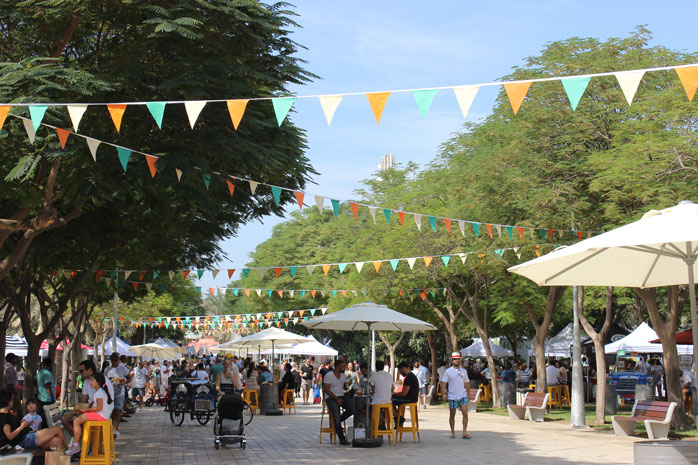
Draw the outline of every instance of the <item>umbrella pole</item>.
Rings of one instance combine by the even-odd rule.
[[[696,307],[695,279],[693,266],[696,260],[696,256],[690,256],[685,260],[688,266],[689,290],[691,317],[692,330],[693,348],[693,372],[698,374],[698,366],[696,348],[698,348],[698,313]],[[690,241],[687,245],[687,249],[690,254],[691,244]]]
[[[580,325],[579,314],[580,310],[579,305],[579,291],[577,286],[573,286],[573,343],[572,366],[572,381],[571,404],[571,427],[586,427],[584,398],[581,356]]]

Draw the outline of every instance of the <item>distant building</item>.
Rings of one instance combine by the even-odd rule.
[[[389,153],[385,155],[384,155],[381,160],[378,166],[379,171],[384,171],[392,169],[395,167],[395,157],[394,153]]]

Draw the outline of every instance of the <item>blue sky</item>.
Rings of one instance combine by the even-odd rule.
[[[696,50],[695,3],[686,1],[492,1],[488,2],[446,1],[431,3],[408,1],[365,1],[337,2],[314,0],[298,0],[295,10],[299,15],[297,22],[303,27],[294,31],[293,39],[308,48],[298,55],[308,61],[306,68],[323,78],[304,86],[295,86],[290,89],[299,95],[333,94],[473,84],[493,81],[508,73],[528,56],[536,55],[548,42],[575,36],[604,38],[625,36],[638,25],[646,24],[653,33],[653,43],[679,50]],[[391,95],[378,126],[364,96],[346,96],[338,108],[331,126],[327,124],[317,99],[298,99],[290,116],[295,124],[307,131],[309,148],[307,154],[318,174],[305,191],[340,199],[351,198],[360,181],[371,176],[384,153],[394,152],[398,163],[412,161],[424,166],[436,155],[439,146],[465,123],[451,90],[437,93],[426,119],[421,119],[414,98],[408,93]],[[221,269],[243,267],[258,244],[270,237],[274,225],[284,218],[268,217],[264,221],[243,226],[236,237],[222,243],[228,259],[218,263]],[[480,89],[467,119],[474,122],[489,113],[499,87]],[[215,281],[207,272],[200,282],[203,288],[228,284],[227,273],[221,272]]]

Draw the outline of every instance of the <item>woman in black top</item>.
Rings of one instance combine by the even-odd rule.
[[[295,377],[291,370],[292,370],[292,366],[287,362],[284,366],[285,373],[281,380],[279,384],[279,399],[281,399],[281,395],[284,389],[288,389],[295,390]]]
[[[0,437],[6,441],[10,446],[19,446],[25,449],[32,449],[41,448],[48,451],[52,446],[62,449],[68,448],[61,427],[52,427],[33,432],[28,423],[18,418],[9,412],[13,405],[12,392],[3,389],[0,393],[0,429],[2,433]]]

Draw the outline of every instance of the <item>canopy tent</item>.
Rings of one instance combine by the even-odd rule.
[[[190,342],[187,346],[187,348],[191,348],[197,353],[201,351],[208,352],[209,348],[218,345],[218,341],[211,338],[204,338],[196,341]]]
[[[47,340],[44,340],[40,346],[40,355],[43,357],[47,356],[48,354],[49,345]],[[79,348],[82,350],[86,350],[88,355],[94,355],[95,351],[94,347],[91,347],[81,343]],[[57,346],[57,351],[63,351],[63,343],[59,342]],[[65,341],[69,346],[71,342],[67,339]]]
[[[131,356],[133,357],[138,355],[130,351],[130,345],[121,339],[117,337],[116,339],[117,347],[117,352],[121,355]],[[104,354],[112,354],[112,339],[110,338],[105,341],[104,346],[101,345],[98,346],[96,354],[102,354],[103,346],[104,348]]]
[[[311,336],[312,341],[296,344],[289,347],[277,349],[275,353],[282,355],[301,355],[324,356],[338,356],[338,351],[329,346],[322,344],[313,337]],[[265,354],[271,352],[267,350],[261,352]]]
[[[5,355],[12,353],[17,356],[22,357],[26,357],[27,355],[28,345],[25,339],[17,334],[11,336],[6,336],[6,342]]]
[[[662,343],[651,343],[658,338],[657,334],[646,322],[642,322],[635,330],[620,340],[605,345],[605,354],[611,354],[616,353],[621,350],[643,353],[662,353]],[[677,345],[678,354],[693,354],[692,346],[684,345]]]
[[[154,340],[154,344],[161,345],[159,346],[165,347],[180,348],[180,345],[179,345],[167,338],[160,337],[155,342]]]
[[[689,329],[677,332],[675,335],[677,345],[678,344],[693,345],[692,333],[692,329]],[[649,342],[655,343],[659,343],[661,342],[659,338],[656,339]]]
[[[566,327],[561,330],[558,334],[545,341],[545,356],[562,357],[571,357],[571,348],[573,344],[574,337],[573,330],[573,324],[569,323]],[[584,331],[580,329],[581,337],[583,339],[589,338]]]
[[[480,338],[476,338],[474,342],[469,346],[460,350],[461,355],[464,357],[485,357],[487,356],[483,342]],[[490,339],[489,342],[493,356],[499,358],[510,357],[514,355],[513,351],[503,348]]]

